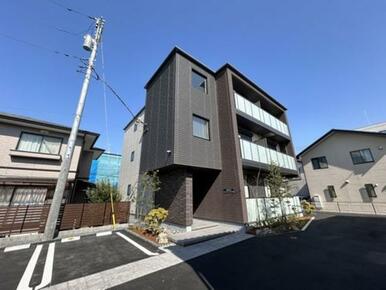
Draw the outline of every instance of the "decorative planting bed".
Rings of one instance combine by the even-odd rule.
[[[286,233],[300,231],[305,227],[307,223],[311,221],[314,218],[311,216],[306,216],[302,217],[291,218],[286,220],[280,219],[267,221],[263,223],[257,225],[253,225],[247,226],[246,232],[250,234],[257,235],[270,235]]]

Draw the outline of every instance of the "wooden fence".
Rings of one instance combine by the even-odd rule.
[[[97,226],[108,225],[112,224],[111,209],[111,203],[82,203],[80,204],[66,204],[64,207],[62,216],[60,221],[59,228],[60,230],[64,230],[73,229],[84,227],[92,227]],[[120,202],[114,203],[115,217],[116,223],[128,223],[129,207],[129,202]]]
[[[48,216],[50,205],[30,205],[28,206],[16,206],[0,207],[0,237],[7,235],[25,233],[34,232],[38,232],[40,233],[44,231],[45,224]]]
[[[29,233],[33,232],[40,233],[44,232],[45,226],[49,211],[50,205],[31,205],[29,206],[14,206],[0,207],[0,237],[6,236],[14,234]],[[81,203],[79,204],[67,204],[62,206],[58,220],[58,229],[63,230],[74,229],[84,227],[92,227],[112,224],[111,211],[111,203]],[[129,210],[130,202],[118,202],[114,204],[116,223],[124,223],[128,222]]]

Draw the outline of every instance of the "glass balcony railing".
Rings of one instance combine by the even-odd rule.
[[[287,169],[293,170],[297,170],[295,161],[294,157],[288,155],[253,143],[246,140],[240,139],[241,154],[243,159],[257,162],[270,165],[268,164],[274,163],[280,167]]]
[[[289,137],[289,133],[288,126],[277,118],[268,113],[248,100],[235,92],[234,93],[236,108],[240,111],[267,125],[272,128],[276,130]]]

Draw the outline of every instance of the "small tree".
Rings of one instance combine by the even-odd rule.
[[[144,217],[155,205],[154,202],[155,193],[160,190],[160,185],[161,183],[158,174],[158,170],[146,172],[142,174],[138,183],[137,189],[136,204],[136,218],[137,220]]]
[[[267,183],[270,189],[271,195],[272,197],[276,197],[280,198],[283,197],[283,194],[286,194],[284,189],[283,191],[284,186],[285,188],[285,183],[283,178],[280,172],[280,168],[274,163],[271,163],[269,167],[269,172],[266,178]]]
[[[87,195],[89,199],[92,203],[95,203],[110,202],[110,194],[112,194],[113,201],[116,202],[120,201],[121,197],[121,196],[116,186],[114,186],[107,180],[97,181],[95,188],[93,188],[89,187],[86,192]]]

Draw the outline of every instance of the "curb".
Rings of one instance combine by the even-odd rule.
[[[305,231],[311,223],[315,218],[315,216],[311,217],[309,221],[305,224],[301,230],[301,231]]]

